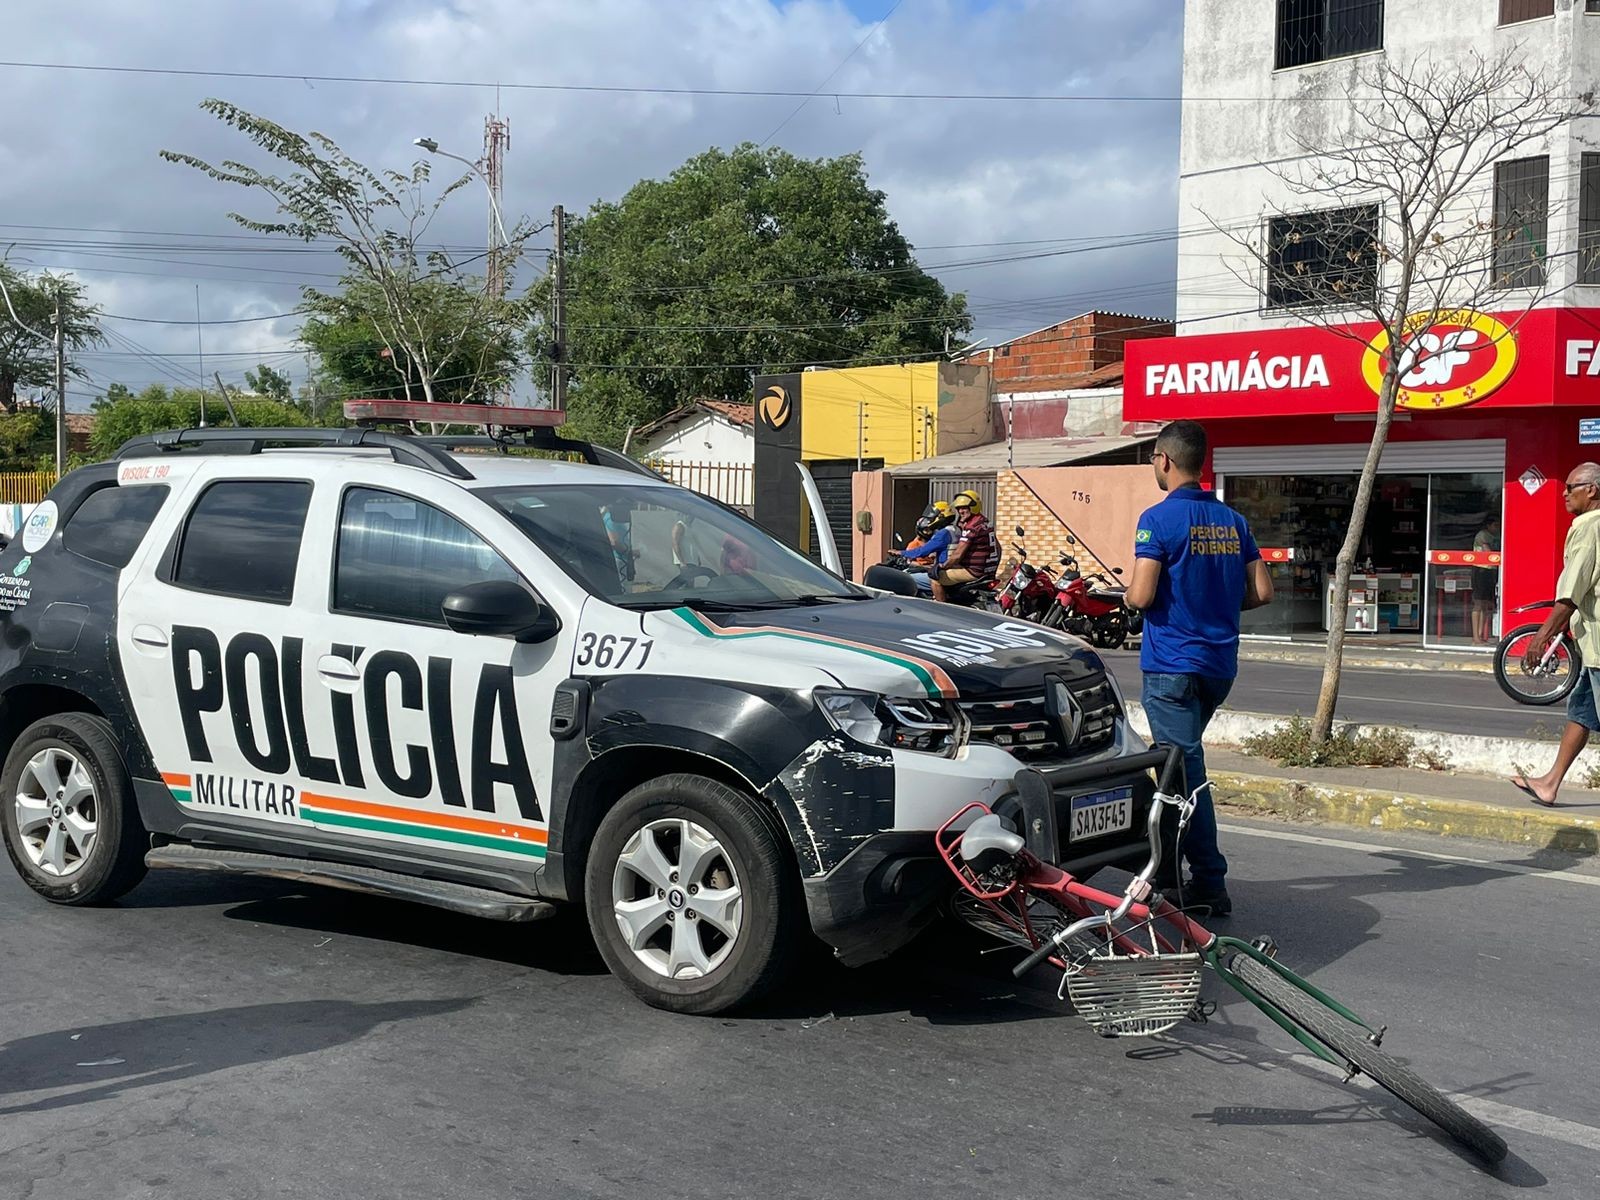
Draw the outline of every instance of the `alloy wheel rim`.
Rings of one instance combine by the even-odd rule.
[[[742,889],[732,856],[710,830],[690,820],[671,818],[649,822],[633,834],[619,855],[613,871],[613,912],[624,942],[637,960],[658,976],[679,981],[705,978],[726,962],[742,931],[744,912]]]
[[[66,879],[81,870],[89,859],[98,835],[98,801],[92,777],[82,761],[70,750],[57,746],[43,749],[30,759],[21,772],[13,802],[21,846],[31,865],[47,876]]]

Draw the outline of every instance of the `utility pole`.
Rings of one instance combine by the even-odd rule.
[[[554,256],[553,265],[552,316],[553,331],[551,395],[553,408],[565,411],[567,395],[567,358],[565,273],[564,206],[557,204],[553,211]]]
[[[65,319],[62,290],[59,286],[56,290],[54,312],[54,338],[56,404],[55,423],[55,465],[58,479],[66,472],[68,440],[66,415],[67,405],[65,345]]]

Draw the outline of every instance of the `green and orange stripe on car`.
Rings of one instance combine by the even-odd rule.
[[[319,826],[415,838],[456,845],[512,853],[542,860],[546,855],[547,830],[488,818],[420,810],[301,791],[295,801],[300,817]],[[162,779],[178,801],[190,804],[192,795],[190,775],[163,774]]]
[[[959,694],[955,682],[942,667],[932,661],[825,634],[804,632],[773,626],[724,627],[687,608],[672,609],[673,614],[701,635],[721,641],[771,637],[845,650],[888,663],[912,673],[931,698],[955,697]]]

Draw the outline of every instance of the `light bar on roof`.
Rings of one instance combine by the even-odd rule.
[[[427,402],[359,399],[345,401],[343,408],[346,419],[358,422],[418,422],[491,426],[510,429],[551,428],[564,424],[565,410],[476,404],[433,403]]]

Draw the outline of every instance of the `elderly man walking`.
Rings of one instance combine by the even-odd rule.
[[[1567,720],[1552,768],[1543,775],[1531,778],[1515,774],[1509,781],[1537,804],[1555,808],[1558,791],[1568,771],[1600,724],[1596,698],[1600,688],[1600,581],[1600,465],[1590,462],[1574,467],[1565,483],[1565,506],[1574,517],[1565,542],[1563,571],[1557,584],[1555,605],[1524,656],[1525,667],[1533,670],[1557,632],[1570,627],[1585,665],[1567,703]]]

